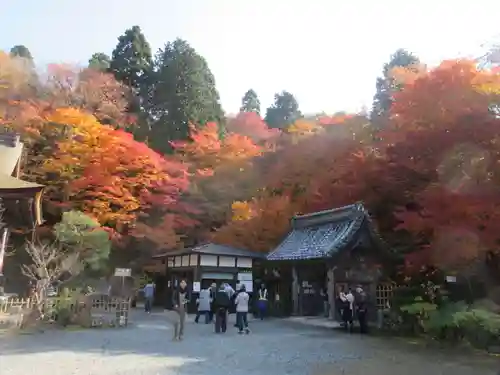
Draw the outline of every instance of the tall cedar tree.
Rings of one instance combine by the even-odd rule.
[[[30,61],[34,61],[32,55],[30,51],[26,46],[22,45],[17,45],[13,47],[12,47],[10,51],[10,55],[13,57],[19,57],[24,58]]]
[[[146,138],[149,132],[149,128],[145,111],[150,95],[150,87],[149,82],[152,65],[152,54],[150,46],[141,30],[139,26],[135,26],[126,30],[124,34],[118,38],[118,43],[112,54],[112,58],[110,64],[110,70],[114,75],[117,80],[131,87],[135,95],[131,96],[128,106],[128,112],[134,116],[137,120],[137,125],[134,129],[134,136],[141,139]]]
[[[171,152],[170,140],[186,140],[189,136],[189,124],[196,124],[201,127],[210,122],[218,123],[220,135],[224,132],[223,125],[224,114],[219,101],[219,95],[215,85],[215,80],[205,59],[201,56],[184,40],[178,39],[173,42],[167,43],[164,49],[159,51],[155,63],[154,79],[150,104],[150,114],[153,118],[152,129],[152,147],[160,152]]]
[[[151,67],[152,59],[152,55],[150,46],[141,30],[139,26],[135,26],[126,30],[124,34],[118,38],[118,43],[116,47],[113,51],[110,66],[110,70],[118,80],[137,90],[141,89],[143,84]]]
[[[240,112],[254,112],[260,115],[261,105],[260,106],[260,101],[257,94],[253,89],[249,89],[244,95],[242,99],[242,104],[240,110]]]
[[[382,77],[377,78],[376,85],[376,93],[374,97],[371,116],[372,121],[377,127],[381,127],[383,122],[387,119],[392,102],[392,97],[393,93],[398,87],[391,75],[392,70],[397,67],[408,67],[412,65],[416,65],[420,63],[420,59],[404,49],[398,49],[391,57],[390,61],[384,65]]]
[[[10,53],[10,57],[16,60],[18,64],[22,62],[22,66],[21,70],[25,72],[29,72],[30,80],[29,85],[30,83],[31,88],[35,88],[38,83],[38,76],[35,69],[35,64],[32,55],[30,51],[26,46],[22,45],[16,45],[11,48]]]
[[[275,100],[273,105],[267,109],[265,119],[266,122],[270,128],[285,128],[296,121],[298,119],[302,117],[297,100],[295,98],[292,94],[286,91],[281,91],[283,92],[275,94]]]
[[[91,69],[103,72],[108,72],[110,69],[111,60],[109,56],[107,54],[100,52],[93,54],[88,63],[88,67]]]

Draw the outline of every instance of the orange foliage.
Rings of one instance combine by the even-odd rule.
[[[103,225],[122,230],[135,223],[139,213],[154,205],[160,205],[165,208],[175,205],[181,193],[188,188],[187,171],[181,163],[166,160],[142,143],[135,141],[131,134],[102,125],[93,116],[85,114],[75,109],[58,109],[47,116],[46,121],[50,124],[64,124],[67,128],[66,132],[67,136],[59,141],[53,156],[44,163],[42,170],[51,176],[50,183],[56,189],[50,189],[48,195],[63,202],[68,198],[73,207],[93,216]],[[66,189],[68,196],[55,196],[50,193]]]
[[[223,165],[234,164],[245,161],[261,154],[262,148],[253,143],[251,139],[245,136],[233,133],[228,133],[222,138],[220,137],[217,124],[213,123],[209,123],[201,129],[191,125],[190,141],[176,141],[172,142],[173,148],[182,156],[184,160],[192,164],[198,170],[210,174],[217,168]]]
[[[270,129],[260,115],[254,112],[240,112],[236,117],[228,120],[227,129],[230,133],[235,133],[249,138],[256,142],[267,141],[274,138],[280,134],[279,129]]]
[[[195,215],[200,224],[198,232],[190,234],[194,238],[205,237],[207,232],[219,226],[226,221],[227,213],[233,200],[248,199],[261,183],[259,179],[255,177],[255,170],[252,163],[255,157],[259,156],[266,150],[265,146],[258,146],[249,138],[240,134],[230,133],[226,134],[221,138],[218,132],[218,127],[213,123],[207,125],[203,128],[197,129],[193,125],[189,141],[181,141],[173,142],[173,146],[180,159],[190,164],[191,170],[195,175],[192,179],[191,189],[184,197],[183,201],[198,208],[199,212]]]
[[[326,127],[324,126],[340,125],[344,124],[347,121],[351,119],[356,116],[353,114],[337,114],[339,115],[327,116],[320,116],[318,119],[318,124],[321,126]]]
[[[228,225],[221,228],[214,234],[213,239],[216,243],[227,244],[238,248],[249,249],[262,252],[268,252],[280,242],[289,229],[290,219],[293,215],[298,213],[293,202],[286,196],[274,196],[267,199],[257,200],[250,202],[239,203],[234,207],[234,214],[233,219]],[[247,211],[247,215],[240,211]],[[243,213],[244,216],[239,216]]]
[[[449,124],[467,115],[480,116],[489,114],[490,96],[483,93],[484,87],[491,86],[493,76],[487,71],[478,71],[473,61],[446,61],[423,77],[408,84],[401,91],[394,93],[394,102],[391,109],[392,119],[396,129],[407,126],[410,118],[414,130],[431,128]]]
[[[393,79],[395,84],[400,85],[405,85],[410,84],[414,82],[419,78],[424,77],[427,73],[427,67],[421,63],[417,65],[412,65],[404,67],[398,66],[392,68],[388,75]]]
[[[306,213],[340,206],[362,200],[374,215],[388,239],[401,229],[410,232],[419,249],[414,254],[420,263],[432,264],[451,270],[480,256],[488,249],[496,248],[499,237],[497,229],[500,225],[500,170],[498,160],[500,153],[500,122],[495,113],[495,107],[499,102],[496,89],[500,83],[500,77],[494,72],[477,70],[473,62],[453,61],[443,63],[438,67],[407,82],[401,91],[395,93],[391,122],[373,140],[369,132],[362,132],[351,138],[338,136],[331,132],[310,136],[296,144],[280,149],[271,158],[265,174],[266,187],[259,197],[249,203],[236,203],[233,207],[233,220],[216,234],[215,238],[219,241],[263,251],[270,250],[287,230],[287,222],[294,213],[301,212]],[[352,126],[363,128],[366,120],[359,117]],[[274,217],[275,212],[279,212],[283,220]],[[275,204],[284,206],[277,209],[273,208]]]
[[[269,154],[262,173],[262,179],[267,185],[252,202],[234,202],[232,220],[215,234],[215,241],[260,251],[269,251],[282,239],[289,227],[289,222],[292,216],[299,213],[306,213],[345,205],[357,200],[367,191],[359,181],[362,171],[357,168],[367,161],[354,152],[364,150],[355,142],[345,140],[328,134],[314,135],[279,150],[274,154]]]
[[[478,71],[472,61],[445,62],[424,76],[405,86],[403,90],[395,95],[395,100],[392,110],[392,126],[385,134],[390,167],[389,174],[395,176],[398,172],[398,182],[410,201],[414,201],[418,207],[404,207],[396,216],[402,221],[399,227],[409,231],[423,242],[430,241],[430,246],[424,246],[419,262],[437,264],[441,267],[450,267],[479,256],[485,251],[496,247],[498,236],[496,228],[500,225],[500,200],[498,155],[500,151],[499,120],[491,109],[497,100],[495,91],[487,89],[500,84],[500,75],[487,71]]]

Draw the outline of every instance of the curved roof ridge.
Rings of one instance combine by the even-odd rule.
[[[321,225],[332,222],[348,219],[353,219],[353,217],[360,213],[366,216],[367,212],[362,202],[358,202],[353,204],[327,210],[320,211],[308,214],[294,216],[291,221],[292,229],[297,228],[303,228],[317,225]]]

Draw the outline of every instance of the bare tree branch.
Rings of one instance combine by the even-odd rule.
[[[84,269],[78,253],[71,253],[65,251],[56,243],[29,242],[26,243],[25,249],[31,260],[31,264],[25,264],[21,265],[21,273],[36,283],[35,292],[33,296],[36,302],[36,306],[43,319],[43,306],[47,297],[47,291],[50,286],[57,282],[61,282],[63,277],[67,281],[78,274]]]

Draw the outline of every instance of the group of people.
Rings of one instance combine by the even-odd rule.
[[[240,334],[244,333],[249,334],[248,317],[250,296],[247,292],[244,284],[239,284],[235,290],[227,283],[221,283],[219,287],[214,283],[207,289],[202,289],[196,301],[197,305],[197,313],[194,321],[198,323],[201,316],[205,316],[205,324],[215,322],[215,333],[225,333],[227,330],[227,324],[229,311],[234,304],[236,312],[236,322],[235,326]],[[173,309],[170,313],[171,319],[174,326],[174,340],[182,340],[184,333],[184,329],[187,310],[187,304],[190,299],[186,281],[182,280],[179,284],[178,288],[174,291],[172,301]]]
[[[227,283],[221,283],[217,289],[217,284],[213,283],[209,288],[201,290],[196,301],[197,307],[197,313],[195,319],[195,323],[199,322],[200,317],[204,315],[206,324],[215,323],[215,333],[226,333],[229,312],[232,306],[235,306],[236,314],[236,326],[240,334],[250,333],[248,322],[248,315],[250,303],[250,297],[244,284],[239,284],[235,290]],[[352,332],[354,319],[358,320],[361,333],[368,333],[368,311],[367,296],[363,288],[359,286],[354,289],[339,287],[337,291],[335,306],[342,320],[344,328]],[[172,303],[173,309],[170,316],[174,327],[174,340],[182,340],[187,312],[187,305],[191,298],[185,280],[181,280],[172,297]],[[257,313],[260,320],[264,319],[267,310],[268,296],[267,289],[262,284],[257,292]],[[149,313],[151,309],[155,286],[153,283],[148,283],[144,288],[145,300],[145,311]],[[327,291],[323,289],[325,316],[329,311],[329,307]]]
[[[346,288],[339,287],[336,300],[336,307],[340,315],[343,322],[343,327],[351,332],[353,329],[353,322],[356,316],[358,321],[361,333],[368,333],[368,328],[367,317],[368,312],[367,303],[367,295],[359,285],[354,292],[350,288],[344,289]]]

